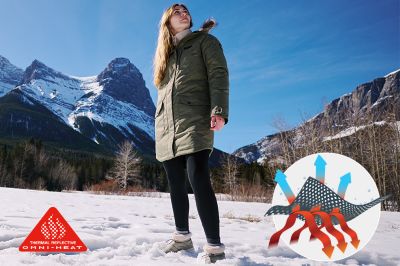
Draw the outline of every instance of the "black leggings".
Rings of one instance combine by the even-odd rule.
[[[190,184],[193,190],[198,211],[206,236],[208,244],[220,244],[219,217],[218,207],[215,195],[211,185],[208,162],[210,150],[207,149],[190,154],[179,156],[163,162],[164,169],[165,169],[170,189],[170,194],[175,221],[176,231],[189,231],[189,204],[188,193],[186,187],[186,181],[185,168],[186,168]]]

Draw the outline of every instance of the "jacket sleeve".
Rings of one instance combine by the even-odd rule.
[[[210,97],[211,105],[211,111],[210,116],[217,115],[222,116],[225,120],[225,124],[229,123],[228,122],[229,108],[229,76],[228,72],[227,63],[223,51],[222,46],[216,37],[212,36],[214,35],[207,34],[201,45],[203,57],[207,70]]]

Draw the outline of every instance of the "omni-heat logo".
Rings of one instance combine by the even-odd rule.
[[[371,176],[362,166],[352,159],[342,155],[333,153],[322,153],[311,155],[303,158],[291,165],[284,173],[280,170],[276,171],[275,180],[277,184],[274,193],[271,207],[265,215],[272,215],[277,231],[270,236],[269,243],[269,249],[277,246],[281,238],[293,251],[307,258],[319,261],[333,261],[345,258],[352,255],[363,248],[371,238],[374,233],[379,222],[380,214],[380,203],[390,196],[380,197],[376,186]]]
[[[20,246],[19,251],[36,252],[80,252],[87,251],[87,247],[81,240],[64,218],[61,214],[55,207],[51,207],[45,214]]]

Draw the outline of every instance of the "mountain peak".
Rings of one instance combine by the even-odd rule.
[[[26,68],[29,69],[33,69],[31,70],[37,69],[41,69],[46,70],[52,72],[58,72],[53,69],[49,67],[42,62],[37,59],[33,60],[31,64]]]
[[[112,60],[109,64],[109,66],[116,68],[126,67],[127,66],[131,63],[129,59],[120,57],[121,58],[116,58]]]
[[[133,76],[140,79],[142,78],[142,76],[140,72],[136,67],[135,65],[131,63],[129,59],[121,57],[119,57],[112,60],[103,71],[99,74],[98,79],[100,81],[105,79],[114,78],[118,78],[124,76]]]
[[[36,59],[35,59],[28,68],[31,67],[31,68],[40,69],[47,69],[53,72],[57,72],[55,70],[49,67],[42,62]]]
[[[23,70],[19,68],[14,65],[6,58],[0,55],[0,83],[3,83],[3,87],[7,87],[6,91],[5,89],[0,88],[0,95],[6,92],[13,87],[21,82],[23,75]]]
[[[9,60],[6,58],[0,55],[0,67],[6,64],[9,65],[7,64],[11,64]]]
[[[137,67],[126,58],[114,58],[107,66],[97,77],[98,82],[104,88],[104,92],[118,100],[134,104],[135,105],[150,115],[154,115],[155,109],[154,104],[151,99],[149,91],[146,87],[143,77]]]
[[[59,78],[67,80],[71,78],[49,67],[40,61],[36,59],[31,63],[31,65],[27,67],[24,74],[23,83],[29,83],[31,80],[40,79],[46,80],[51,79]]]

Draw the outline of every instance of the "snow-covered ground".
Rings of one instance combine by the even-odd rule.
[[[191,265],[199,263],[197,259],[205,242],[205,237],[192,195],[190,197],[190,229],[193,234],[194,252],[164,253],[158,249],[159,244],[170,238],[174,228],[174,223],[170,201],[168,194],[163,194],[159,197],[149,197],[98,195],[83,193],[63,193],[4,188],[0,188],[0,265],[159,265]],[[319,263],[308,260],[295,253],[281,242],[277,248],[267,249],[268,239],[276,231],[271,217],[263,217],[270,205],[263,203],[251,203],[224,201],[219,200],[221,227],[221,238],[226,246],[226,260],[217,262],[217,265],[249,265],[253,266],[272,265],[400,265],[400,213],[383,212],[377,231],[372,239],[363,250],[344,260],[333,263]],[[48,209],[52,206],[56,207],[87,246],[88,252],[76,254],[42,254],[19,252],[18,247],[36,225]]]

